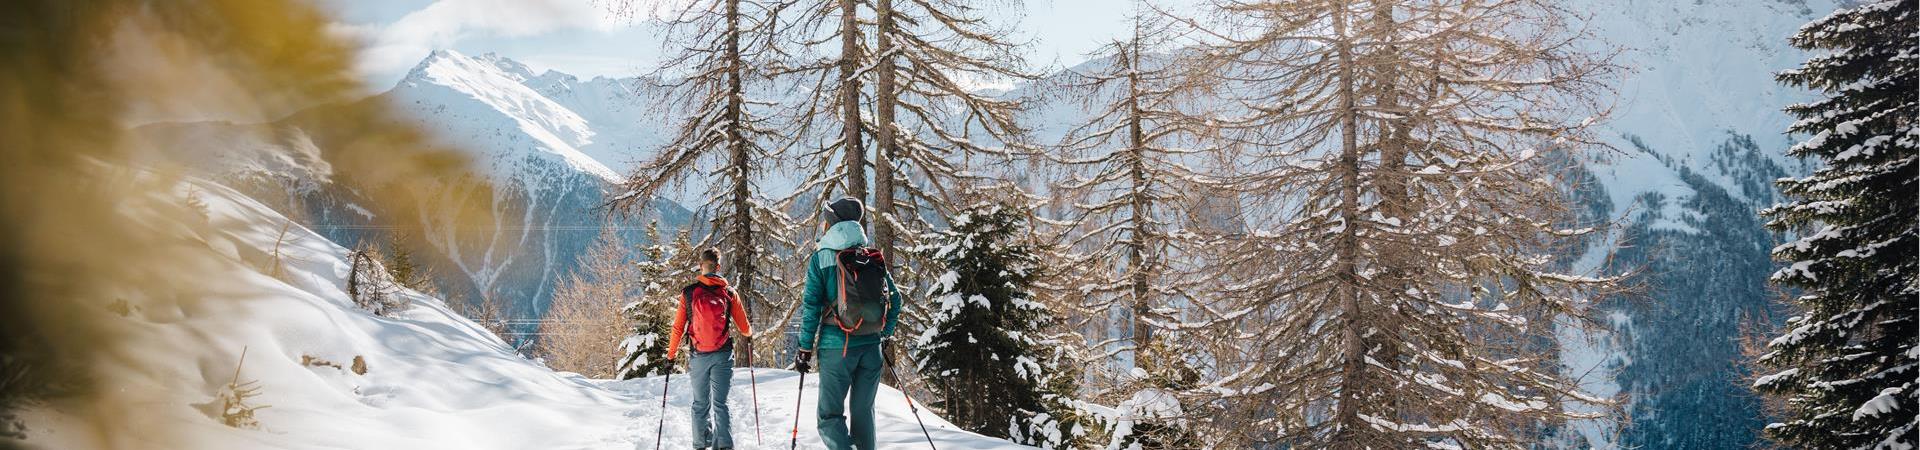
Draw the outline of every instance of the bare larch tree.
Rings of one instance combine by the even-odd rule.
[[[1183,94],[1192,90],[1180,84],[1191,80],[1168,67],[1174,56],[1162,51],[1175,32],[1170,24],[1151,11],[1139,11],[1132,17],[1133,33],[1096,49],[1088,71],[1069,71],[1062,94],[1079,99],[1092,112],[1089,119],[1067,132],[1057,151],[1050,153],[1052,162],[1066,166],[1070,175],[1057,186],[1058,193],[1074,200],[1064,224],[1069,229],[1061,247],[1068,250],[1055,265],[1073,270],[1064,286],[1086,317],[1103,319],[1117,307],[1125,312],[1130,323],[1129,345],[1119,350],[1136,354],[1150,348],[1158,330],[1177,321],[1168,314],[1188,281],[1191,270],[1176,263],[1196,251],[1169,208],[1181,205],[1196,189],[1214,188],[1215,183],[1192,168],[1198,154],[1212,150],[1200,147],[1199,121],[1177,105]],[[1097,342],[1097,347],[1110,347],[1107,342]]]
[[[613,227],[605,226],[599,234],[576,270],[568,274],[556,290],[548,313],[539,325],[536,352],[549,366],[558,370],[574,372],[593,378],[613,378],[620,358],[619,343],[628,331],[628,319],[620,312],[623,306],[638,300],[642,289],[639,271],[629,259],[628,252]]]
[[[778,250],[791,247],[792,224],[785,212],[758,199],[765,198],[754,185],[778,159],[776,144],[786,139],[774,119],[778,104],[751,99],[751,84],[769,82],[770,68],[788,56],[782,51],[777,18],[788,3],[776,0],[701,0],[687,3],[668,19],[668,49],[679,53],[669,57],[653,78],[666,80],[672,94],[666,97],[668,110],[686,113],[671,141],[652,158],[639,166],[626,184],[627,191],[612,203],[624,212],[639,209],[661,189],[690,177],[717,175],[719,182],[710,185],[705,207],[712,211],[712,233],[701,240],[699,246],[720,246],[726,256],[725,270],[754,319],[765,324],[774,308],[760,308],[764,300],[788,297],[777,294],[791,287],[773,268],[783,267]],[[751,343],[742,343],[736,352],[753,352]]]
[[[1215,339],[1239,344],[1213,346],[1217,377],[1207,390],[1228,408],[1268,414],[1221,414],[1206,419],[1230,441],[1321,448],[1525,448],[1556,424],[1594,416],[1562,406],[1568,403],[1606,405],[1560,372],[1552,334],[1557,326],[1588,324],[1587,300],[1616,284],[1616,277],[1561,273],[1551,254],[1593,229],[1573,229],[1556,176],[1557,154],[1593,148],[1590,125],[1606,112],[1597,102],[1614,67],[1555,2],[1544,0],[1223,0],[1212,3],[1213,20],[1191,22],[1211,33],[1190,68],[1227,102],[1210,122],[1231,151],[1232,182],[1246,203],[1271,206],[1241,211],[1248,233],[1218,238],[1210,253],[1219,296],[1231,301],[1206,310],[1233,325],[1212,327]]]
[[[1029,79],[1007,28],[996,26],[983,2],[963,0],[842,0],[816,3],[802,12],[797,22],[804,47],[817,48],[836,41],[839,45],[832,55],[812,64],[790,68],[788,72],[813,75],[813,97],[796,115],[803,125],[838,124],[840,130],[806,159],[813,168],[800,193],[841,194],[869,200],[876,246],[889,254],[907,255],[894,250],[932,228],[919,217],[919,211],[953,212],[968,191],[999,182],[980,167],[1032,153],[1016,115],[1024,103],[975,89],[978,81]],[[795,135],[806,140],[815,134],[803,132]],[[835,120],[817,120],[832,113]],[[871,166],[872,190],[867,186]]]

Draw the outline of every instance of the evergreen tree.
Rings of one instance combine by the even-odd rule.
[[[660,242],[656,221],[647,227],[648,245],[640,249],[643,260],[634,264],[633,274],[640,289],[639,295],[621,308],[621,315],[629,322],[629,333],[619,342],[620,358],[615,373],[618,379],[631,379],[664,374],[674,369],[666,358],[673,316],[678,303],[681,284],[673,278],[676,274],[672,266],[676,257],[687,253],[677,253],[674,248]]]
[[[1033,300],[1032,287],[1039,270],[1036,245],[1022,240],[1023,215],[994,203],[967,208],[952,219],[953,228],[931,237],[921,252],[947,270],[933,281],[931,319],[924,331],[913,341],[911,351],[918,371],[942,398],[936,404],[949,420],[967,430],[1046,448],[1070,448],[1079,442],[1084,430],[1070,402],[1079,375],[1065,345],[1070,334],[1055,334],[1059,323],[1048,308]]]
[[[1810,137],[1790,150],[1792,156],[1817,159],[1825,164],[1807,177],[1780,180],[1779,187],[1794,200],[1765,210],[1773,229],[1811,231],[1795,241],[1774,249],[1774,257],[1789,264],[1773,275],[1772,282],[1802,290],[1787,302],[1800,312],[1786,323],[1786,332],[1769,342],[1758,362],[1774,371],[1756,381],[1756,389],[1784,401],[1784,418],[1764,428],[1767,436],[1788,447],[1818,449],[1912,448],[1920,444],[1915,418],[1920,412],[1920,310],[1920,255],[1916,254],[1920,190],[1920,130],[1915,127],[1920,66],[1915,44],[1919,27],[1915,0],[1870,1],[1807,24],[1790,42],[1798,48],[1827,52],[1777,76],[1784,83],[1822,91],[1827,98],[1786,108],[1801,119],[1788,131]]]
[[[411,252],[399,244],[399,238],[389,240],[388,249],[384,263],[388,272],[396,282],[411,287],[416,280],[417,265],[412,261]]]

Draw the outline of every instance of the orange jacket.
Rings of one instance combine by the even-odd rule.
[[[726,343],[728,338],[724,324],[715,326],[707,321],[723,320],[718,316],[709,317],[699,314],[690,314],[687,309],[692,300],[686,296],[692,292],[687,290],[683,295],[676,312],[669,344],[668,360],[675,359],[688,325],[690,315],[694,316],[693,343],[696,350],[706,352],[716,350]],[[730,314],[742,337],[748,338],[752,336],[749,318],[737,294],[721,276],[708,274],[697,277],[699,285],[722,288],[731,310]]]

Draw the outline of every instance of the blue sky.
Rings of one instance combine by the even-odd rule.
[[[526,63],[538,69],[553,69],[582,76],[627,76],[650,70],[662,52],[658,31],[641,20],[626,20],[608,11],[608,5],[631,1],[646,10],[661,0],[317,0],[338,19],[332,30],[335,34],[364,44],[359,68],[373,89],[386,89],[433,49],[451,49],[472,54],[495,52]],[[1084,61],[1085,54],[1128,30],[1127,17],[1134,7],[1132,0],[1030,0],[997,15],[998,19],[1015,21],[1022,39],[1029,43],[1027,60],[1037,67],[1056,67]],[[1174,7],[1192,4],[1200,0],[1155,0],[1155,4]]]

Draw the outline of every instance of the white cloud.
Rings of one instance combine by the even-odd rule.
[[[630,1],[641,11],[652,11],[653,0],[439,0],[384,25],[337,24],[328,31],[337,36],[361,42],[366,46],[360,61],[362,71],[370,73],[389,73],[404,70],[433,50],[453,47],[462,40],[485,37],[517,38],[573,29],[607,31],[623,27],[626,22],[612,11]]]

